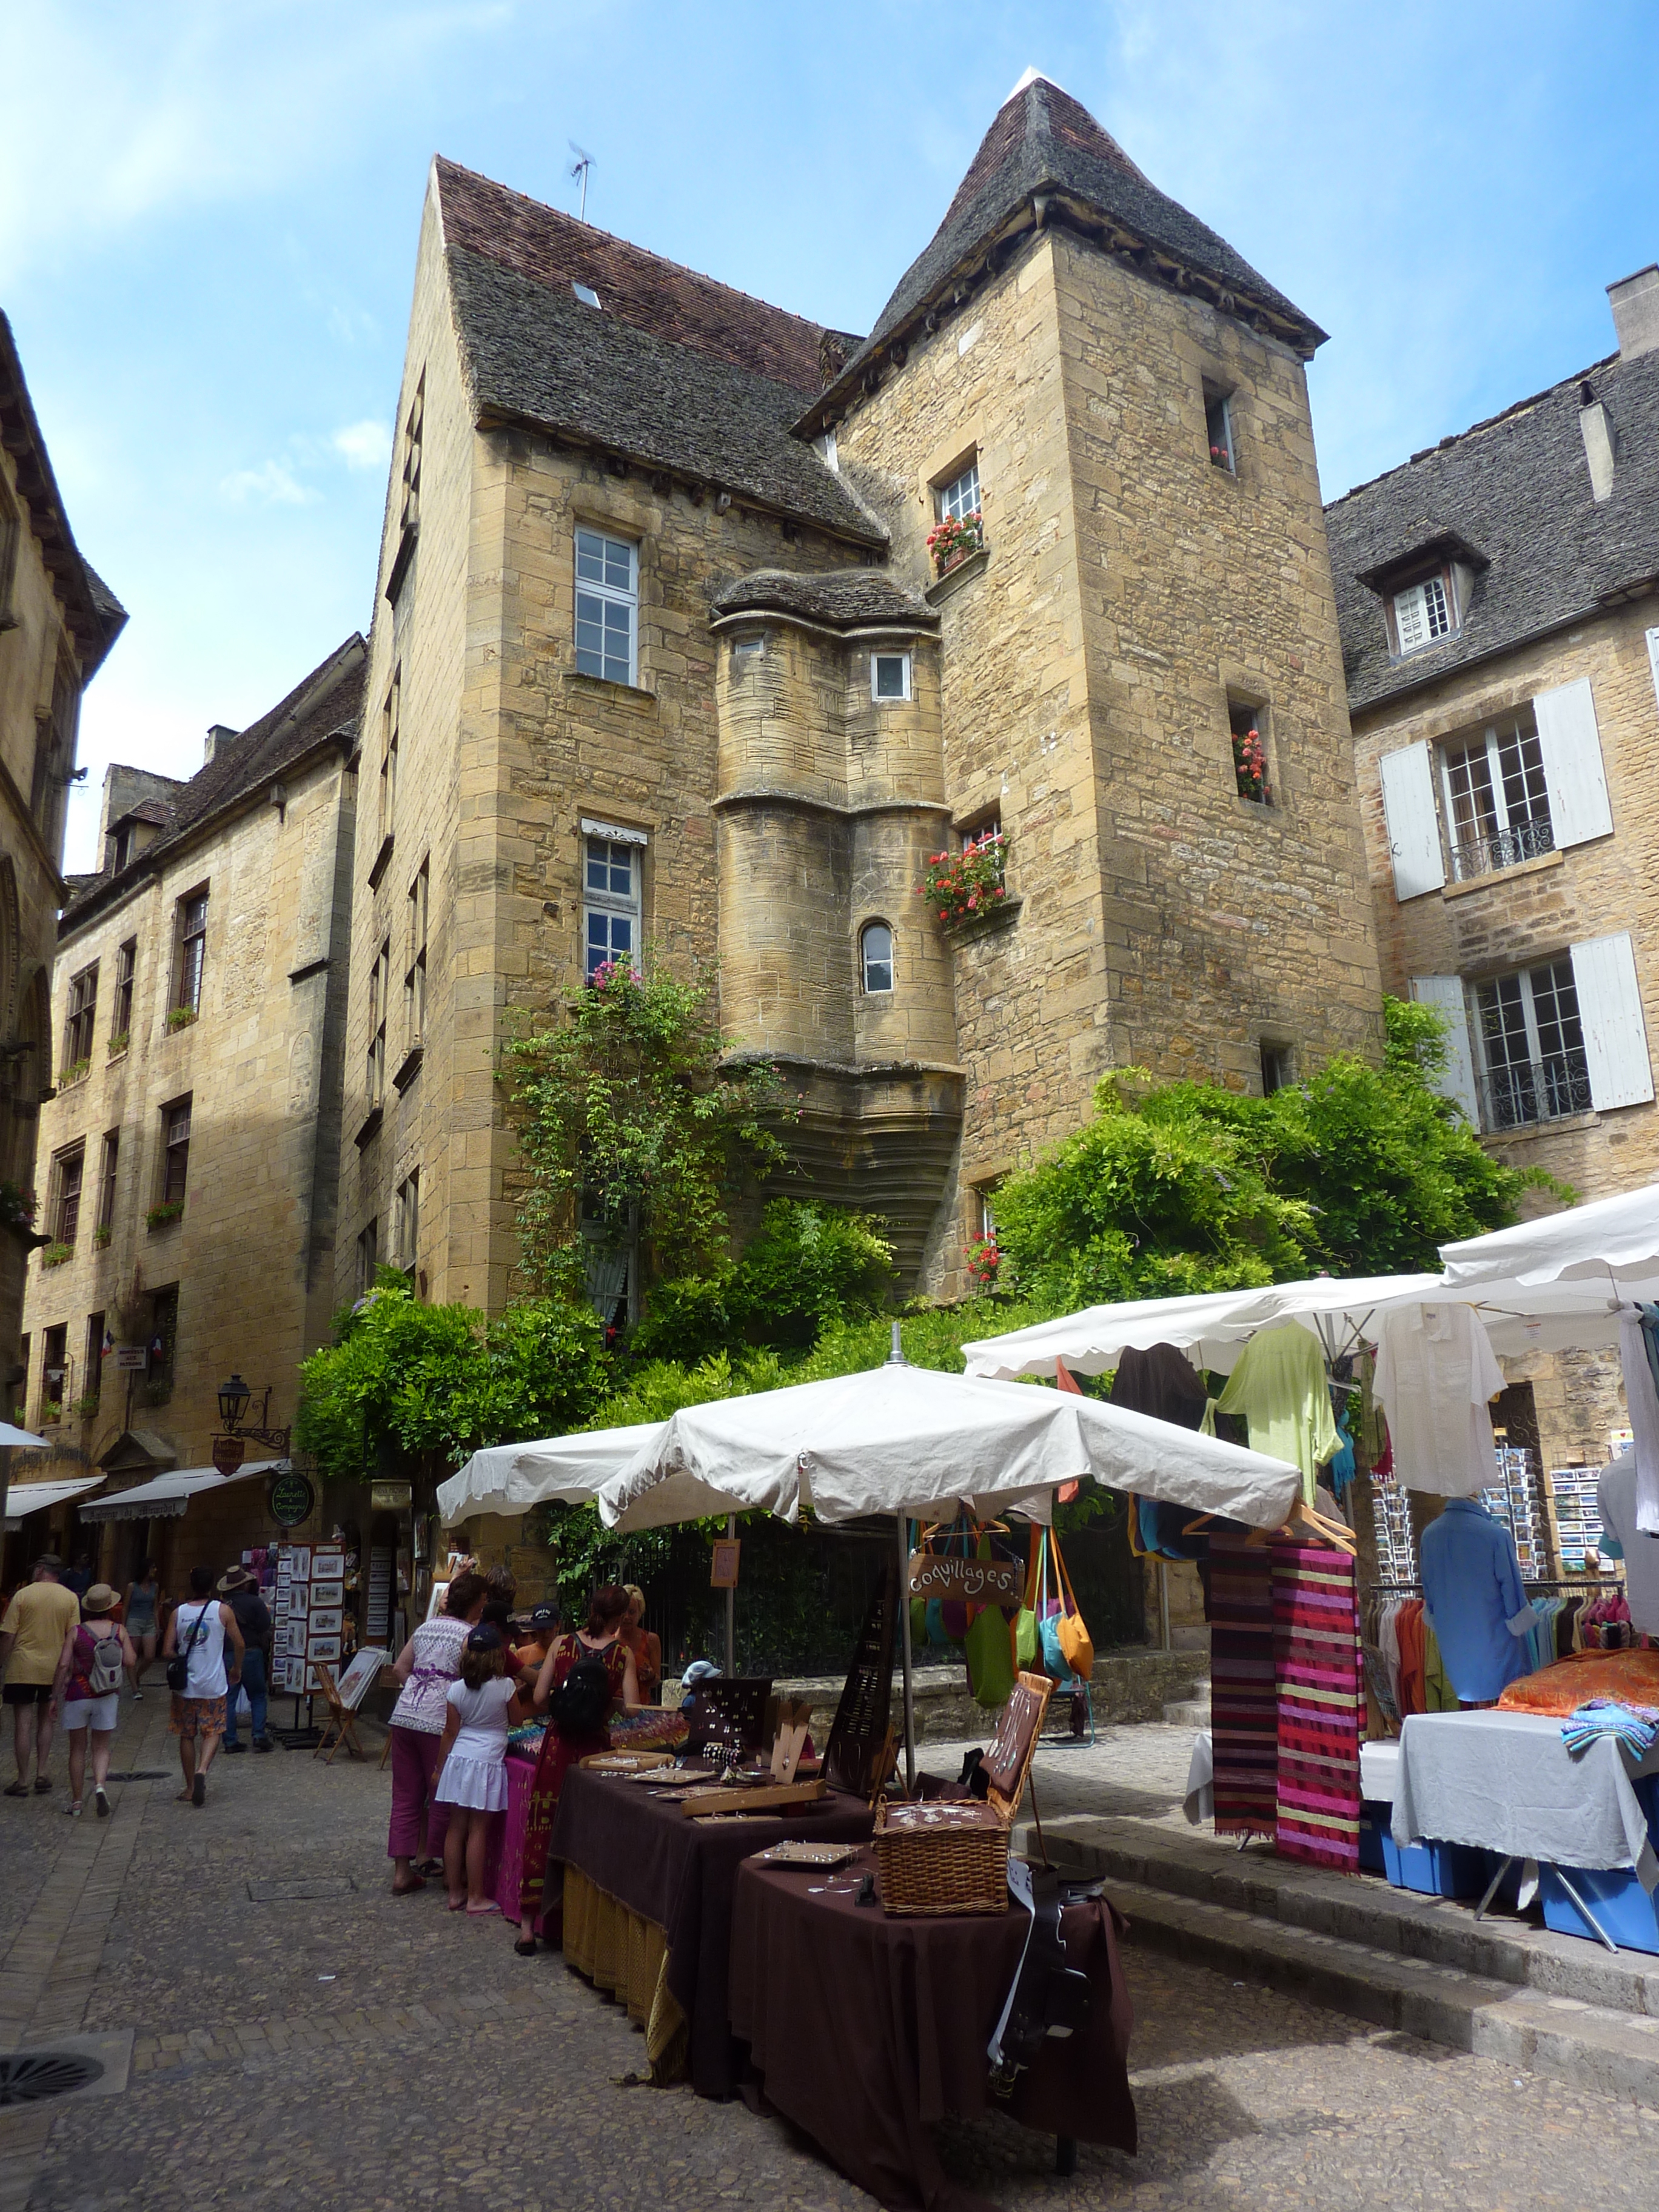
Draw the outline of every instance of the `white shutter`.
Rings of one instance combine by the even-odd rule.
[[[1382,756],[1379,763],[1384,808],[1397,899],[1403,902],[1444,886],[1445,877],[1428,742],[1419,742]]]
[[[1479,1127],[1480,1113],[1463,985],[1460,977],[1455,976],[1417,976],[1410,979],[1413,999],[1434,1007],[1445,1018],[1447,1060],[1435,1085],[1441,1094],[1462,1105],[1470,1120]]]
[[[1632,939],[1626,932],[1572,945],[1570,951],[1589,1078],[1592,1106],[1602,1111],[1653,1100],[1655,1090]]]
[[[1645,634],[1648,650],[1656,701],[1659,701],[1659,628],[1650,628]]]
[[[1539,695],[1533,701],[1549,799],[1555,848],[1565,848],[1612,832],[1613,823],[1589,678],[1583,678]]]

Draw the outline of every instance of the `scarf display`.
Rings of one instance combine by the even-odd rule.
[[[1276,1844],[1280,1855],[1345,1872],[1358,1873],[1360,1808],[1359,1741],[1363,1710],[1354,1560],[1332,1547],[1277,1542],[1271,1547],[1274,1669],[1277,1692]]]

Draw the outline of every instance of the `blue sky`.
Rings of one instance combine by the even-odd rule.
[[[1057,0],[1037,9],[965,0],[812,9],[674,0],[146,0],[145,6],[8,0],[8,132],[0,145],[0,285],[77,537],[133,617],[86,702],[81,754],[91,774],[70,805],[70,866],[90,866],[101,773],[112,757],[189,774],[209,722],[245,726],[368,617],[425,167],[435,150],[574,211],[570,140],[592,152],[590,220],[818,320],[863,331],[933,230],[996,107],[1030,63],[1079,97],[1162,188],[1199,214],[1334,334],[1310,373],[1327,497],[1613,349],[1604,285],[1659,257],[1659,166],[1653,158],[1659,12],[1646,0],[1311,5],[1309,0]]]

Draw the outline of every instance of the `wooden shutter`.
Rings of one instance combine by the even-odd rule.
[[[1413,1000],[1433,1006],[1445,1017],[1447,1059],[1434,1086],[1445,1097],[1457,1102],[1477,1127],[1480,1121],[1478,1097],[1462,981],[1456,976],[1413,976],[1410,986]]]
[[[1626,932],[1572,945],[1570,951],[1590,1084],[1592,1106],[1602,1111],[1653,1100],[1655,1090],[1632,939]]]
[[[1382,756],[1379,764],[1396,898],[1402,902],[1443,887],[1445,877],[1428,742],[1420,742]]]
[[[1645,633],[1646,641],[1656,701],[1659,702],[1659,627],[1649,629]]]
[[[1555,847],[1561,849],[1611,833],[1613,823],[1590,684],[1586,677],[1537,696],[1533,701],[1548,794]]]

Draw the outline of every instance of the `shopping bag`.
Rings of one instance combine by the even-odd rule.
[[[1014,1650],[1018,1664],[1021,1668],[1036,1664],[1040,1648],[1040,1632],[1036,1613],[1028,1607],[1022,1607],[1014,1622]]]
[[[1056,1639],[1069,1671],[1086,1681],[1091,1678],[1094,1658],[1092,1642],[1078,1606],[1057,1537],[1049,1533],[1054,1560],[1065,1592],[1067,1605],[1054,1623]]]
[[[1012,1632],[1000,1605],[988,1604],[975,1607],[974,1616],[966,1631],[965,1643],[971,1687],[976,1704],[989,1708],[1000,1708],[1012,1692],[1016,1672]],[[992,1556],[989,1538],[981,1538],[976,1554],[984,1559]]]
[[[913,1649],[928,1642],[927,1601],[923,1597],[915,1596],[909,1601],[910,1631]]]

